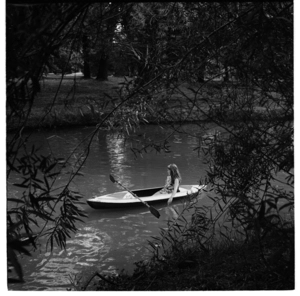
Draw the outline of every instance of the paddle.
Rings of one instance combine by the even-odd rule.
[[[150,212],[157,218],[161,217],[160,216],[160,213],[155,208],[151,206],[146,202],[141,199],[135,194],[124,186],[119,182],[110,174],[110,180],[114,183],[116,183],[122,187],[127,191],[131,193],[134,197],[138,199],[149,208]]]

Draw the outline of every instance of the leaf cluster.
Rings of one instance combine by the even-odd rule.
[[[51,154],[47,156],[41,155],[33,145],[30,153],[26,153],[18,158],[16,154],[21,151],[11,152],[8,158],[8,163],[14,177],[19,176],[20,181],[12,185],[24,191],[16,197],[7,197],[7,203],[8,207],[7,212],[7,235],[8,261],[12,265],[18,276],[17,281],[23,281],[23,274],[16,252],[30,256],[31,251],[24,247],[26,245],[31,245],[34,249],[38,248],[36,242],[40,236],[47,236],[51,251],[53,250],[53,237],[59,247],[66,248],[66,238],[70,236],[70,232],[76,232],[76,221],[83,222],[79,217],[87,217],[79,205],[84,203],[79,200],[84,197],[73,190],[69,189],[67,185],[62,188],[57,188],[56,183],[57,177],[62,175],[62,170],[66,170],[67,164],[64,159],[55,159]],[[55,225],[53,227],[49,227],[44,231],[47,223]],[[9,282],[16,281],[16,279],[9,279]],[[16,157],[14,162],[12,162],[14,156]],[[61,210],[57,214],[57,208]],[[24,243],[25,238],[26,244]]]

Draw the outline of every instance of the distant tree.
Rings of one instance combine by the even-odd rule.
[[[85,79],[89,79],[91,78],[90,61],[89,47],[89,43],[87,34],[83,34],[82,39],[82,49],[83,67],[83,71],[84,77]]]
[[[93,3],[90,8],[85,18],[84,27],[82,34],[82,49],[84,64],[84,77],[88,78],[92,75],[96,77],[97,80],[107,80],[108,75],[109,59],[111,53],[114,49],[114,42],[117,26],[122,14],[126,11],[128,4],[122,3],[116,3],[102,2],[100,3]]]

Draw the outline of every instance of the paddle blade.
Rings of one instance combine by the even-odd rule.
[[[159,219],[160,215],[160,213],[158,212],[159,211],[154,208],[150,206],[149,205],[149,209],[152,214],[157,218]]]
[[[110,174],[109,176],[110,180],[114,183],[116,183],[116,181],[114,177]]]

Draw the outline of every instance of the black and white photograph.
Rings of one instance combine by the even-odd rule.
[[[133,2],[7,0],[3,6],[4,56],[3,98],[5,102],[3,120],[3,204],[4,246],[5,290],[10,292],[39,291],[78,292],[171,291],[223,292],[228,291],[295,291],[294,138],[294,1],[214,2]]]

